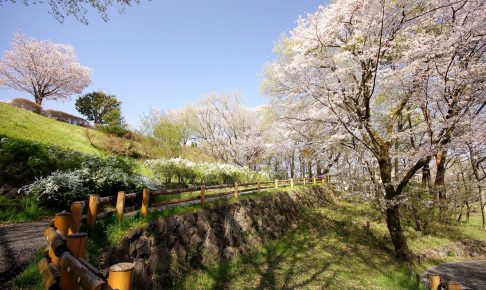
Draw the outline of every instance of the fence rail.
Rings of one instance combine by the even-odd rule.
[[[293,187],[299,184],[313,184],[330,182],[329,176],[321,176],[321,177],[267,181],[262,181],[238,184],[239,183],[206,186],[202,185],[179,189],[163,189],[151,191],[146,188],[141,192],[126,193],[121,191],[115,196],[100,197],[97,193],[90,195],[87,201],[72,202],[69,212],[58,213],[44,232],[48,245],[45,255],[38,264],[44,283],[45,289],[61,289],[110,290],[131,290],[133,263],[121,263],[110,266],[107,277],[86,261],[85,257],[88,234],[79,232],[81,221],[85,217],[88,232],[94,230],[97,220],[115,212],[120,222],[125,213],[140,211],[140,215],[147,216],[151,208],[155,209],[163,207],[193,203],[205,204],[208,199],[217,200],[230,196],[237,197],[242,194],[254,193],[273,188]],[[184,193],[194,193],[193,196],[150,201],[150,196],[159,196],[180,195]],[[114,207],[103,212],[98,211],[100,207],[114,205]],[[83,217],[83,209],[87,205],[86,215]],[[133,203],[127,206],[127,201]]]

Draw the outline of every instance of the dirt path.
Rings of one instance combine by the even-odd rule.
[[[459,262],[450,263],[446,263],[436,266],[432,267],[426,272],[421,275],[421,280],[424,285],[428,286],[428,275],[431,274],[440,275],[442,281],[452,281],[457,282],[461,284],[461,289],[470,289],[479,290],[486,289],[486,260],[481,261]]]
[[[31,222],[33,223],[28,223],[4,226],[0,226],[0,287],[10,281],[26,267],[33,256],[39,248],[46,247],[46,242],[43,236],[43,232],[48,222]]]

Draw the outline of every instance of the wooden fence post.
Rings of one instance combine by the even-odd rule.
[[[60,213],[55,214],[54,223],[55,228],[66,236],[68,235],[71,217],[71,213],[69,213],[64,211]]]
[[[275,189],[278,189],[278,179],[275,179]]]
[[[76,233],[68,236],[66,244],[69,251],[75,257],[79,257],[84,258],[86,251],[87,237],[87,233]],[[60,269],[60,289],[75,289],[77,282],[73,280],[69,273],[70,269],[65,270],[62,266]]]
[[[260,193],[261,191],[261,184],[259,180],[257,183],[257,192]]]
[[[121,263],[113,265],[109,268],[108,282],[109,286],[113,289],[122,290],[130,290],[132,286],[132,275],[134,264],[132,263]]]
[[[429,275],[429,284],[430,290],[437,290],[439,289],[440,281],[441,280],[439,275]]]
[[[201,205],[204,205],[205,203],[205,185],[203,185],[205,184],[201,185],[200,197],[200,201]]]
[[[459,283],[455,282],[449,282],[447,286],[447,290],[461,290],[461,287]]]
[[[69,234],[75,233],[79,232],[79,230],[81,223],[82,214],[84,206],[84,202],[80,201],[76,201],[72,203],[70,208],[71,212],[71,220],[69,230]]]
[[[89,231],[94,230],[96,224],[97,208],[99,202],[100,196],[96,194],[93,194],[89,196],[89,200],[87,216],[87,225]]]
[[[238,184],[236,181],[234,184],[234,197],[237,198],[238,198],[239,193],[238,192]]]
[[[313,177],[313,183],[314,185],[318,182],[316,182],[316,177]]]
[[[325,177],[322,177],[322,184],[326,184],[326,180],[327,176],[323,176]]]
[[[305,187],[306,183],[306,177],[304,177],[303,180],[303,184]]]
[[[294,182],[293,178],[290,178],[290,185],[292,189],[294,186]]]
[[[145,217],[148,215],[149,202],[150,196],[150,189],[146,188],[144,188],[142,194],[142,202],[141,211],[141,215]]]
[[[117,196],[116,209],[118,220],[120,222],[122,221],[124,212],[125,202],[125,193],[124,191],[120,191]]]

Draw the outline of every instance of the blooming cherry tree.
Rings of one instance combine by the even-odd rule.
[[[44,40],[38,40],[21,33],[16,33],[14,36],[11,49],[5,52],[0,62],[0,87],[5,87],[27,92],[34,96],[36,103],[40,105],[44,99],[59,100],[69,99],[72,95],[81,93],[83,89],[90,84],[90,76],[91,70],[79,63],[75,55],[72,47],[68,45],[54,43]]]
[[[463,123],[468,115],[479,110],[486,99],[486,35],[483,30],[486,19],[486,4],[481,0],[463,1],[443,1],[436,0],[416,1],[338,0],[326,7],[320,7],[316,12],[298,20],[296,28],[275,46],[276,58],[266,69],[266,79],[263,85],[266,92],[285,104],[294,104],[293,108],[301,108],[301,115],[310,106],[317,108],[312,110],[312,119],[319,118],[321,122],[338,125],[350,141],[357,142],[373,156],[377,164],[386,202],[386,221],[398,258],[409,261],[411,257],[402,229],[400,217],[400,199],[405,188],[413,176],[435,157],[437,166],[436,184],[443,183],[444,164],[448,148],[458,141],[463,142],[461,136],[465,134]],[[334,134],[333,130],[325,130],[321,134]],[[483,126],[474,130],[485,130]]]

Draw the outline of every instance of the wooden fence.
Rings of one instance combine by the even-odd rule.
[[[116,213],[118,220],[122,220],[125,213],[140,211],[141,216],[146,216],[149,212],[149,208],[158,209],[176,205],[184,205],[196,203],[203,205],[210,200],[216,200],[233,196],[237,197],[243,194],[255,193],[274,188],[293,187],[300,184],[304,185],[331,182],[328,176],[322,177],[266,181],[250,183],[213,185],[209,186],[203,185],[177,189],[164,189],[152,191],[146,188],[142,192],[126,193],[121,191],[115,196],[100,197],[99,195],[90,195],[87,202],[81,201],[73,202],[69,210],[57,214],[43,233],[49,245],[44,256],[38,264],[44,283],[45,289],[59,289],[64,290],[71,289],[100,290],[116,289],[121,290],[130,290],[132,282],[132,273],[134,265],[130,263],[121,263],[110,266],[107,277],[85,260],[86,247],[88,234],[79,232],[83,216],[83,209],[87,203],[86,224],[88,232],[94,230],[96,224],[96,220],[105,217],[110,214]],[[114,209],[102,212],[97,211],[102,205],[114,205]],[[157,196],[166,197],[177,197],[167,199],[157,200]],[[183,198],[179,196],[188,193],[192,196]],[[156,200],[150,202],[151,198]]]

